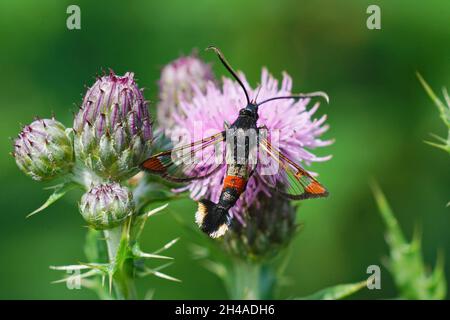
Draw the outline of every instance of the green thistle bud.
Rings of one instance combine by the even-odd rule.
[[[231,226],[230,231],[225,235],[223,243],[227,251],[233,255],[248,261],[255,261],[266,260],[274,257],[280,250],[288,245],[295,234],[297,229],[296,218],[296,207],[291,205],[289,201],[277,195],[274,194],[270,197],[265,196],[260,198],[258,207],[252,206],[245,210],[242,216],[243,220],[242,222],[235,220]]]
[[[14,145],[14,151],[13,155],[19,168],[33,179],[38,181],[54,179],[70,172],[74,163],[72,140],[67,133],[64,125],[54,119],[37,119],[29,125],[25,126],[16,139]]]
[[[130,177],[138,171],[138,166],[149,156],[152,137],[152,129],[150,116],[142,93],[135,83],[133,73],[127,73],[121,77],[112,72],[108,75],[99,78],[87,92],[80,110],[74,120],[75,142],[75,151],[76,157],[101,178],[119,181]]]
[[[107,184],[101,184],[94,187],[82,196],[79,206],[80,213],[88,224],[92,227],[98,230],[111,229],[119,225],[134,212],[134,204],[131,192],[126,188],[117,183],[111,183]]]

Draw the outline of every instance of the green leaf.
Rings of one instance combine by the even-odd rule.
[[[166,250],[167,250],[175,244],[180,238],[178,238],[180,237],[176,238],[172,240],[167,243],[162,247],[154,252],[153,253],[153,254],[157,254]]]
[[[377,205],[386,226],[386,240],[390,250],[390,256],[387,265],[389,270],[393,277],[400,294],[400,297],[404,299],[444,299],[446,294],[446,283],[445,276],[443,271],[444,267],[443,258],[439,258],[434,271],[430,273],[423,260],[421,249],[421,244],[420,233],[416,231],[411,242],[407,241],[382,191],[376,183],[372,183],[372,188]]]
[[[319,291],[311,295],[301,298],[296,298],[302,300],[338,300],[343,299],[362,289],[367,286],[367,281],[360,281],[362,282],[347,284],[343,284],[330,287]]]
[[[42,211],[54,203],[61,198],[69,191],[73,189],[78,186],[78,184],[71,182],[67,182],[69,183],[62,184],[58,186],[43,205],[31,213],[26,216],[26,218],[28,218]]]
[[[419,72],[416,72],[416,75],[427,93],[429,96],[433,101],[438,108],[441,114],[441,115],[445,115],[446,109],[445,111],[446,107],[445,104],[439,99],[432,89],[424,79]]]
[[[132,252],[134,257],[136,258],[153,259],[167,259],[171,260],[174,258],[167,256],[165,256],[154,253],[146,253],[140,250],[139,244],[137,243],[135,243],[132,248]]]
[[[447,145],[440,144],[429,141],[425,141],[427,140],[423,141],[427,144],[437,148],[445,151],[450,153],[450,145],[447,146]]]
[[[76,265],[56,266],[49,266],[50,269],[54,270],[71,271],[78,270],[82,270],[91,269],[91,267],[87,265],[78,264]]]
[[[442,120],[448,129],[448,136],[447,140],[444,139],[437,136],[437,140],[444,144],[439,144],[431,142],[425,141],[430,145],[441,149],[449,153],[450,153],[450,98],[446,89],[443,87],[443,92],[445,103],[439,99],[431,88],[419,73],[416,73],[419,80],[427,93],[439,110],[440,116]]]
[[[62,278],[62,279],[57,280],[50,282],[53,284],[63,283],[67,283],[69,281],[77,278],[81,280],[82,279],[88,278],[99,274],[99,271],[94,269],[92,269],[84,273],[68,275],[68,276]]]
[[[114,274],[124,267],[125,263],[129,258],[133,258],[132,252],[130,247],[129,246],[129,238],[128,227],[130,223],[128,219],[128,224],[124,224],[122,227],[121,236],[120,240],[115,257],[113,263],[112,273]]]
[[[139,276],[144,277],[148,275],[153,275],[157,277],[172,281],[177,282],[181,282],[181,280],[168,275],[159,271],[160,270],[165,268],[172,264],[170,263],[161,266],[157,268],[152,269],[147,267],[144,268],[144,272],[140,273]]]

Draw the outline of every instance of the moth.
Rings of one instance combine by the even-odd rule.
[[[194,142],[183,144],[166,151],[155,154],[141,164],[142,169],[153,174],[159,175],[165,179],[176,182],[187,182],[198,179],[204,179],[214,174],[226,166],[226,174],[223,179],[223,185],[218,204],[204,198],[198,202],[198,210],[195,217],[200,229],[213,238],[220,237],[227,231],[232,219],[229,211],[236,203],[241,195],[245,192],[247,183],[254,172],[256,167],[262,165],[262,154],[277,164],[278,170],[276,174],[282,179],[261,179],[269,188],[287,198],[295,200],[324,197],[328,195],[328,190],[294,160],[289,158],[268,140],[266,127],[257,127],[259,107],[274,100],[285,99],[292,99],[297,100],[305,98],[322,97],[328,102],[328,96],[323,92],[316,92],[286,96],[277,96],[259,102],[255,99],[251,101],[245,86],[219,49],[212,46],[207,48],[214,51],[223,65],[239,84],[245,94],[247,105],[240,110],[235,121],[231,125],[224,123],[225,130],[221,132]]]

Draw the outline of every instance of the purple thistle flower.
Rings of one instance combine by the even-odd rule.
[[[181,112],[179,105],[181,100],[187,101],[191,101],[194,94],[194,85],[204,93],[208,82],[213,80],[214,78],[210,65],[205,63],[194,54],[193,55],[181,57],[173,61],[164,67],[161,72],[161,77],[159,82],[160,90],[160,101],[157,110],[158,123],[162,129],[167,129],[174,125],[173,114]]]
[[[127,73],[123,76],[117,76],[111,70],[111,73],[98,79],[86,94],[79,112],[75,117],[73,128],[75,132],[75,153],[78,159],[99,176],[106,179],[119,180],[126,179],[138,171],[139,164],[148,157],[153,136],[152,131],[152,123],[143,94],[135,82],[133,73]]]
[[[321,135],[327,131],[326,115],[319,118],[312,118],[319,106],[319,102],[307,111],[308,99],[303,99],[296,102],[290,100],[277,100],[260,107],[258,126],[267,126],[269,141],[272,132],[279,131],[279,148],[285,154],[303,165],[310,165],[311,163],[329,160],[331,156],[319,157],[307,150],[329,145],[334,141],[320,139]],[[221,89],[212,82],[208,82],[205,94],[198,86],[194,86],[194,94],[192,101],[180,100],[179,112],[172,114],[174,126],[167,131],[174,141],[179,137],[188,134],[196,139],[204,138],[224,130],[224,122],[233,123],[237,117],[239,110],[246,106],[246,99],[238,83],[225,77]],[[261,84],[257,89],[252,89],[241,72],[239,75],[252,98],[258,94],[258,101],[273,97],[280,96],[292,95],[292,78],[284,72],[280,87],[278,81],[264,68],[261,75]],[[261,166],[257,166],[256,172],[249,180],[245,192],[241,196],[237,203],[230,211],[239,221],[243,222],[242,215],[246,208],[252,206],[260,208],[259,196],[263,195],[271,197],[270,189],[261,181]],[[223,179],[226,168],[203,180],[196,180],[178,191],[189,190],[191,197],[195,200],[206,198],[214,202],[218,201],[222,188]],[[279,174],[268,178],[280,180]]]

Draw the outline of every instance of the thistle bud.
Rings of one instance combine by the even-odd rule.
[[[152,137],[152,130],[151,119],[142,92],[135,83],[133,73],[127,73],[123,76],[116,76],[112,71],[109,75],[99,78],[86,94],[79,112],[74,118],[75,142],[75,153],[78,159],[99,176],[103,178],[119,181],[130,177],[138,171],[138,166],[149,156]]]
[[[38,181],[54,179],[70,172],[74,164],[73,149],[72,141],[66,132],[64,125],[54,119],[39,119],[24,127],[16,139],[14,145],[14,157],[19,168],[33,179]]]
[[[224,238],[223,244],[228,252],[244,260],[253,261],[267,260],[273,257],[283,248],[287,246],[295,234],[297,229],[296,218],[296,207],[291,205],[289,201],[273,193],[272,197],[262,196],[258,208],[254,205],[250,206],[242,215],[243,222],[235,219],[229,231]]]
[[[131,192],[126,188],[117,183],[111,183],[107,184],[101,184],[94,187],[82,196],[79,206],[80,213],[88,224],[90,226],[98,230],[110,229],[119,225],[134,212],[134,204]]]
[[[195,87],[204,93],[208,82],[214,79],[210,65],[205,63],[194,55],[179,58],[162,68],[161,77],[159,82],[160,90],[160,101],[157,110],[158,121],[159,125],[165,129],[171,128],[174,123],[173,117],[176,113],[179,117],[181,111],[179,106],[181,100],[189,102],[191,101],[195,91]]]

